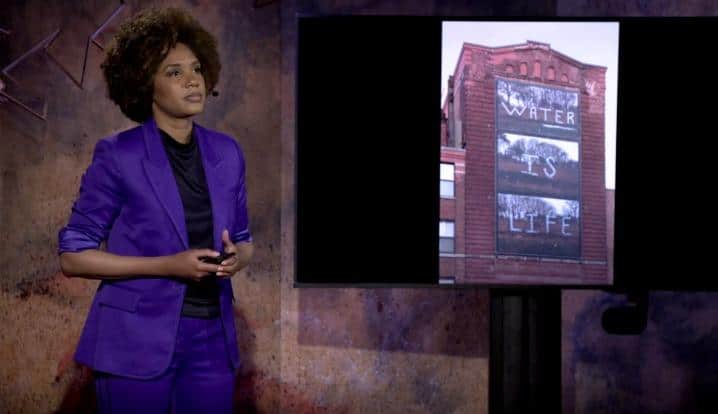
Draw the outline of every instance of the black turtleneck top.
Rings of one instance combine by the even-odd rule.
[[[162,141],[175,177],[177,185],[184,209],[185,220],[190,248],[214,248],[213,223],[211,204],[199,148],[193,131],[190,135],[190,140],[186,145],[175,140],[164,131],[160,130]],[[182,309],[182,316],[201,318],[213,318],[219,316],[219,287],[215,276],[208,276],[203,278],[201,282],[188,281],[183,279],[187,286]]]

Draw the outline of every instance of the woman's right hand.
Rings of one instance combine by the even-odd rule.
[[[206,263],[200,260],[201,257],[209,256],[213,257],[220,256],[219,252],[209,249],[189,249],[182,252],[166,257],[166,267],[168,276],[176,276],[185,279],[189,279],[195,281],[199,281],[203,278],[210,275],[210,273],[216,273],[219,266],[214,264]]]

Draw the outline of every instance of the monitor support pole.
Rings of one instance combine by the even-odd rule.
[[[489,381],[489,414],[537,412],[559,413],[561,409],[561,289],[554,287],[545,288],[515,289],[492,289],[490,293],[490,358]]]

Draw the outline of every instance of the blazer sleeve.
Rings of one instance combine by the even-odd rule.
[[[67,225],[60,230],[58,236],[58,255],[64,252],[77,252],[89,249],[97,249],[103,241],[107,239],[111,228],[123,204],[123,196],[121,188],[121,177],[114,159],[114,138],[106,138],[98,142],[95,147],[91,163],[82,177],[79,194],[73,205]]]
[[[248,242],[252,242],[252,237],[249,228],[249,223],[247,205],[247,194],[245,182],[245,161],[243,153],[239,145],[235,140],[234,142],[238,157],[238,167],[239,177],[236,197],[234,209],[235,215],[234,230],[230,237],[233,243]]]

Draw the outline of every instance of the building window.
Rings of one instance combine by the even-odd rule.
[[[537,78],[540,78],[541,76],[541,64],[538,60],[534,62],[533,71],[533,76]]]
[[[520,65],[520,74],[524,76],[526,76],[528,73],[528,66],[526,62],[522,62]]]
[[[455,198],[454,171],[454,165],[447,163],[440,163],[440,198]]]
[[[440,276],[439,280],[439,284],[454,284],[457,282],[456,281],[455,277],[451,276]]]
[[[446,220],[440,220],[439,227],[439,249],[440,253],[453,253],[455,244],[455,234],[454,221]]]

